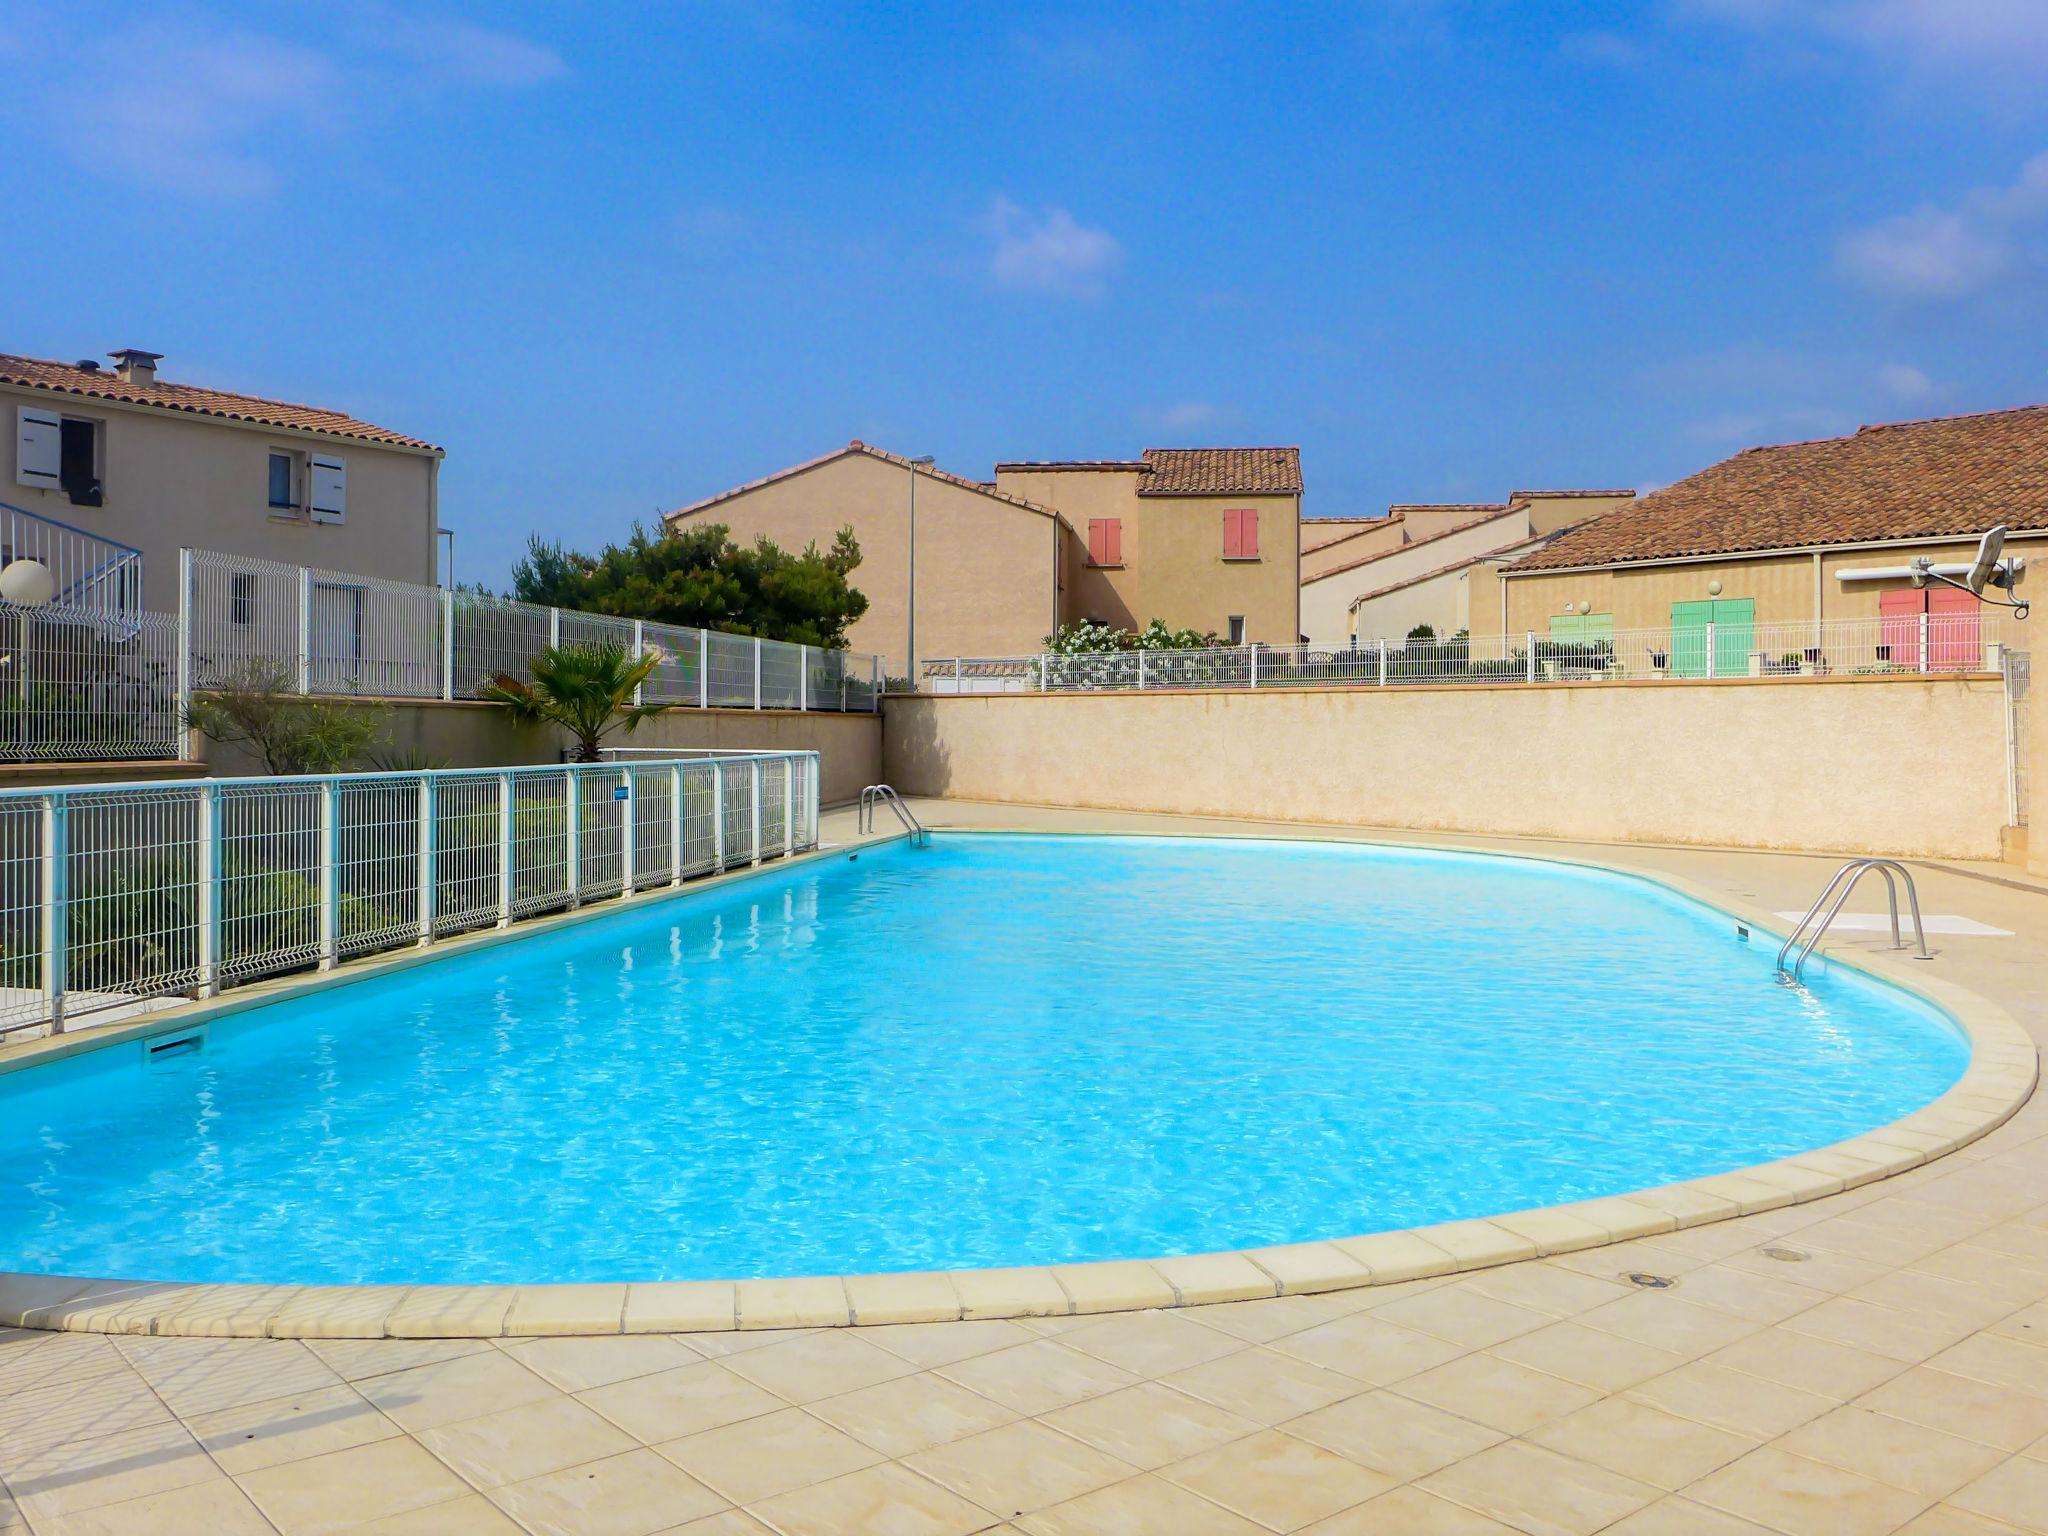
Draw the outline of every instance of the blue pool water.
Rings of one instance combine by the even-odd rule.
[[[896,846],[816,862],[216,1021],[203,1052],[147,1065],[132,1044],[0,1080],[0,1268],[168,1279],[297,1282],[533,1282],[758,1276],[1112,1259],[1348,1235],[1590,1197],[1726,1170],[1829,1143],[1908,1113],[1948,1088],[1967,1062],[1962,1036],[1933,1008],[1840,968],[1798,991],[1773,982],[1771,944],[1737,942],[1733,920],[1645,882],[1516,859],[1285,842],[943,835],[922,852]]]

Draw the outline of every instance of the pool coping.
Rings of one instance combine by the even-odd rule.
[[[1627,1241],[1819,1199],[1915,1168],[1978,1140],[2016,1114],[2037,1086],[2038,1050],[2007,1011],[1957,984],[1917,974],[1906,960],[1862,954],[1825,957],[1934,1003],[1964,1031],[1972,1056],[1961,1078],[1938,1099],[1895,1122],[1815,1150],[1734,1171],[1595,1199],[1361,1236],[1172,1257],[1004,1268],[741,1280],[519,1285],[323,1286],[161,1282],[0,1272],[0,1326],[139,1335],[247,1338],[445,1338],[671,1333],[873,1325],[1083,1314],[1209,1304],[1398,1283]],[[898,841],[896,837],[827,847],[565,913],[235,990],[233,995],[0,1050],[0,1074],[144,1038],[436,960]],[[1190,836],[1249,841],[1334,842],[1523,859],[1621,876],[1667,888],[1761,934],[1781,939],[1786,925],[1774,914],[1667,873],[1648,874],[1587,857],[1431,841],[1425,834],[1305,827],[1283,831],[1086,831],[995,827],[939,828],[961,836]]]

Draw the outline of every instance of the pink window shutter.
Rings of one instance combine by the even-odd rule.
[[[1259,552],[1258,537],[1259,512],[1255,509],[1245,509],[1240,512],[1240,555],[1245,558],[1256,558]]]
[[[1105,563],[1112,565],[1122,565],[1121,546],[1121,519],[1106,519],[1105,523],[1106,533],[1107,559]]]
[[[1241,511],[1227,508],[1224,512],[1223,555],[1225,559],[1237,558],[1241,553],[1242,531]]]
[[[1088,524],[1089,558],[1092,563],[1099,565],[1107,564],[1107,526],[1105,521],[1100,519],[1091,519]]]

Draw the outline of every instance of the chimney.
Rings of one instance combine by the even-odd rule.
[[[108,355],[114,359],[116,375],[122,382],[137,385],[151,385],[156,380],[156,366],[163,354],[132,348],[114,350]]]

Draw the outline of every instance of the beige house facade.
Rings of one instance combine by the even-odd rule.
[[[2008,526],[2007,554],[2023,562],[2048,556],[2048,406],[1862,428],[1846,437],[1747,450],[1525,554],[1501,570],[1505,598],[1497,624],[1474,634],[1543,635],[1672,628],[1714,620],[1726,631],[1756,629],[1760,645],[1797,627],[1841,620],[1908,621],[1925,611],[1960,626],[1980,610],[1973,599],[1937,584],[1917,589],[1902,568],[1918,556],[1949,567],[1966,567],[1986,529]]]
[[[178,550],[190,546],[423,584],[436,581],[439,447],[336,411],[177,383],[159,377],[160,355],[129,349],[113,354],[113,367],[0,354],[0,410],[6,417],[6,461],[0,464],[0,500],[50,523],[141,552],[141,590],[122,594],[126,605],[169,611],[177,608]],[[4,558],[44,553],[54,535],[40,524],[13,519]],[[58,600],[75,599],[90,576],[60,571]]]

